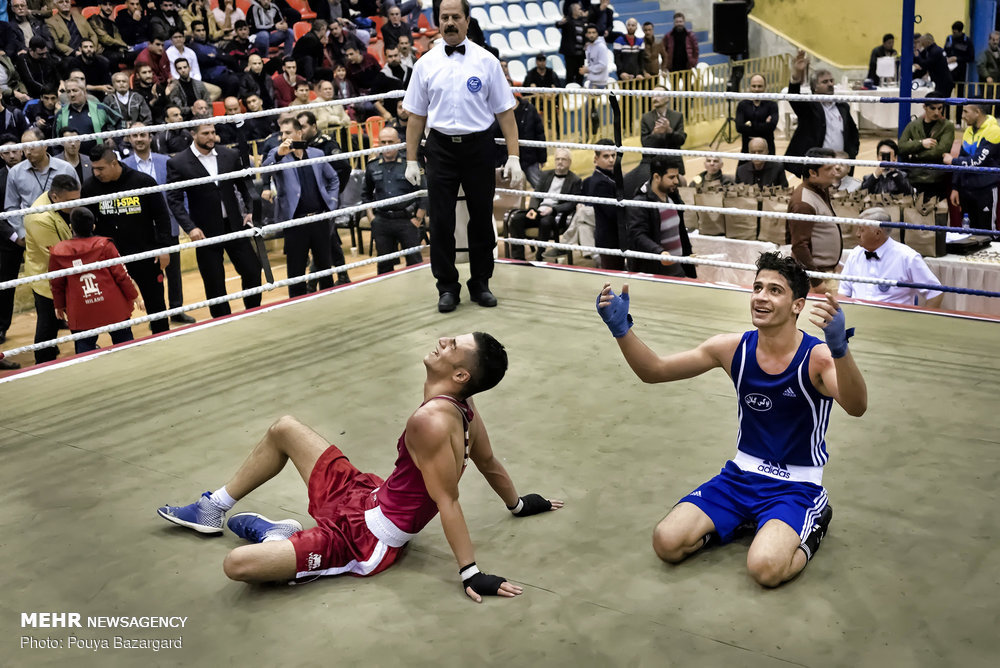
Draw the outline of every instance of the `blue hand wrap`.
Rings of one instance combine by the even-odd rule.
[[[620,338],[626,335],[628,331],[633,325],[633,321],[629,312],[629,294],[616,295],[612,290],[610,293],[611,299],[610,303],[604,307],[600,307],[600,294],[597,300],[599,314],[604,321],[615,338]]]
[[[845,329],[846,319],[843,311],[839,308],[832,320],[828,323],[824,329],[825,340],[831,352],[833,358],[838,359],[846,355],[848,348],[848,341],[854,334],[855,328]]]

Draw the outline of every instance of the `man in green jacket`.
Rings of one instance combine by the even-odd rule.
[[[945,118],[943,102],[929,95],[924,107],[923,117],[913,120],[905,127],[899,142],[900,161],[917,163],[942,164],[942,156],[946,153],[950,153],[955,137],[955,126],[951,121]],[[946,199],[951,191],[951,174],[943,170],[914,168],[908,171],[909,181],[916,191],[925,195]]]

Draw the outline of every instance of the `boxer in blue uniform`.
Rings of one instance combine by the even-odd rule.
[[[675,564],[712,542],[725,543],[744,531],[756,531],[747,557],[748,572],[763,586],[774,587],[795,577],[815,554],[833,516],[822,481],[823,467],[828,459],[825,434],[834,400],[850,415],[860,417],[867,408],[866,384],[848,349],[844,313],[831,293],[811,308],[809,320],[823,331],[825,342],[796,328],[797,316],[804,310],[810,283],[804,268],[792,258],[764,252],[759,258],[750,302],[753,331],[712,336],[695,349],[663,357],[655,354],[632,330],[627,283],[617,296],[606,283],[597,301],[598,311],[608,325],[630,367],[644,383],[666,382],[691,378],[720,366],[733,380],[738,396],[737,454],[718,475],[683,498],[654,529],[653,546],[659,558]]]

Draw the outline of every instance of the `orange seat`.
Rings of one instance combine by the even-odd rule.
[[[248,14],[250,10],[251,0],[236,0],[236,6],[243,11],[244,14]]]
[[[225,109],[224,102],[220,100],[212,103],[212,108],[213,116],[225,116]]]
[[[421,13],[418,18],[418,26],[420,34],[432,38],[437,35],[439,31],[431,27],[429,20],[425,14]]]
[[[371,116],[365,122],[365,126],[366,132],[373,145],[377,145],[378,136],[385,125],[385,121],[383,117],[379,116]]]
[[[376,43],[370,43],[367,50],[379,63],[383,68],[385,65],[384,46],[384,42],[380,42]]]
[[[308,3],[308,0],[287,0],[289,6],[293,9],[299,11],[303,20],[308,20],[315,19],[317,15],[311,8]]]
[[[125,4],[120,4],[115,6],[113,12],[112,19],[115,19],[120,11],[127,9],[127,5]]]
[[[88,7],[84,7],[81,11],[82,16],[87,19],[101,12],[99,6],[90,6]]]
[[[312,28],[312,24],[308,22],[304,21],[299,21],[293,25],[293,32],[296,40],[300,39],[304,35],[309,32]]]

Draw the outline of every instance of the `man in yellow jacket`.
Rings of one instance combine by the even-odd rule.
[[[48,272],[50,248],[61,241],[73,238],[68,221],[73,208],[62,209],[28,214],[24,217],[25,230],[25,275],[32,276]],[[53,297],[49,280],[31,283],[36,311],[35,343],[56,338],[59,327],[54,308]],[[60,174],[53,178],[49,191],[44,193],[33,203],[33,207],[80,199],[80,184],[74,176]],[[58,355],[58,348],[53,346],[35,350],[35,364],[55,360]]]

